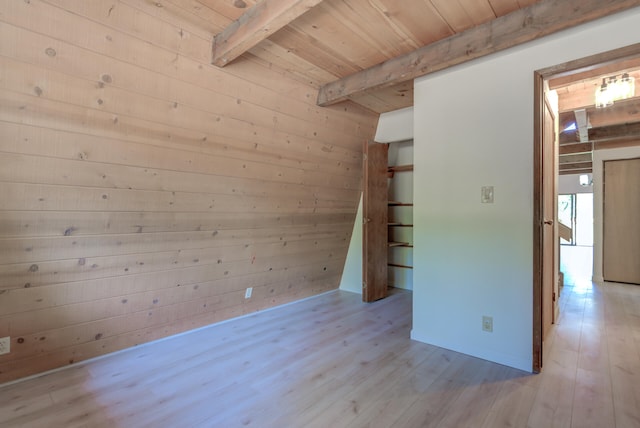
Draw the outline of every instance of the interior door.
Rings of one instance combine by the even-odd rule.
[[[626,160],[604,161],[604,183],[603,192],[604,196],[603,215],[603,276],[606,281],[640,284],[640,159],[624,159]]]
[[[365,144],[364,153],[363,230],[363,286],[362,291],[363,301],[370,302],[386,297],[387,293],[387,280],[388,220],[388,180],[387,176],[388,162],[388,144],[370,142]]]
[[[542,287],[542,335],[544,339],[550,330],[552,325],[555,321],[556,307],[556,293],[558,269],[557,257],[559,243],[556,232],[557,204],[556,187],[557,175],[556,166],[557,160],[556,137],[556,118],[545,96],[544,109],[544,123],[542,147],[543,163],[542,167],[543,179],[543,233],[542,244],[543,248]]]

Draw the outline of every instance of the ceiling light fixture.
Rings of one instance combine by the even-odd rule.
[[[592,185],[592,181],[591,177],[587,174],[583,174],[579,176],[579,184],[582,186],[590,186]]]
[[[597,87],[595,93],[595,104],[596,108],[601,108],[608,107],[614,104],[615,101],[627,99],[633,97],[635,94],[635,79],[627,73],[622,74],[619,80],[617,76],[602,79],[602,84]]]

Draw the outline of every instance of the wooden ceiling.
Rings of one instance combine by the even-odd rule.
[[[560,174],[575,174],[592,172],[592,154],[593,150],[640,145],[640,55],[622,60],[591,67],[584,71],[548,80],[549,89],[556,91],[558,95],[560,116],[560,131],[575,123],[578,129],[560,132]],[[602,108],[595,108],[595,93],[603,78],[608,80],[612,76],[620,77],[624,72],[634,77],[638,87],[635,96],[626,100],[616,101],[613,106]]]
[[[179,16],[186,26],[183,30],[209,35],[212,39],[212,64],[229,67],[240,66],[244,62],[259,61],[281,69],[286,73],[317,88],[319,92],[319,105],[328,105],[348,99],[378,113],[395,110],[413,105],[413,78],[484,55],[602,16],[640,5],[640,0],[504,0],[143,0],[161,13]]]

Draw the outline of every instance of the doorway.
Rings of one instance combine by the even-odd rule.
[[[560,235],[560,271],[562,275],[562,284],[574,284],[586,282],[591,282],[593,274],[593,193],[589,192],[591,186],[587,187],[584,193],[563,193],[563,183],[561,180],[559,188],[560,193],[558,197],[558,223],[566,225],[571,232],[568,240]],[[565,178],[577,181],[577,177],[570,176]]]
[[[640,117],[636,118],[629,113],[629,106],[637,106],[637,99],[622,103],[604,112],[596,110],[594,98],[598,82],[606,83],[620,74],[640,71],[640,43],[627,47],[540,70],[534,72],[534,212],[533,216],[534,220],[533,343],[533,371],[540,371],[542,367],[544,328],[543,306],[545,301],[544,274],[550,259],[545,251],[545,225],[548,233],[555,233],[554,241],[559,242],[557,228],[548,228],[550,219],[545,218],[545,197],[548,201],[548,193],[557,191],[544,182],[549,170],[545,163],[544,152],[545,114],[545,94],[560,87],[570,87],[573,83],[571,102],[583,104],[573,106],[563,118],[563,109],[567,110],[567,105],[562,106],[562,93],[559,102],[559,129],[570,131],[559,135],[559,155],[565,157],[566,161],[560,160],[558,170],[560,174],[576,174],[593,172],[594,166],[594,150],[622,147],[635,146],[640,142],[640,135],[630,136],[629,124],[622,120],[626,113],[626,121],[635,120],[635,126],[640,127]],[[566,116],[572,116],[574,129],[567,126]],[[575,95],[581,85],[585,95],[581,98]],[[557,225],[557,218],[552,219]],[[553,194],[555,202],[557,194]]]

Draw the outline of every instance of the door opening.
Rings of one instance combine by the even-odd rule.
[[[559,243],[557,228],[557,216],[552,219],[546,218],[545,200],[549,201],[549,192],[557,192],[555,188],[549,187],[547,175],[549,168],[545,161],[545,129],[548,125],[545,115],[545,88],[554,89],[574,83],[585,88],[583,97],[566,97],[574,104],[559,102],[559,129],[570,130],[561,134],[558,142],[560,158],[557,171],[560,175],[593,172],[593,151],[604,148],[625,147],[638,144],[640,136],[629,138],[629,127],[614,120],[624,117],[625,103],[620,104],[616,111],[608,110],[609,114],[599,114],[594,104],[595,83],[591,88],[593,83],[621,72],[640,72],[640,43],[625,47],[558,65],[534,72],[534,159],[533,266],[533,372],[540,372],[543,364],[543,346],[545,317],[543,311],[546,296],[545,277],[549,263],[557,263],[557,259],[550,258],[545,251],[545,233],[555,233],[554,242]],[[640,102],[640,98],[627,103],[634,106]],[[597,246],[598,236],[594,235],[592,239]],[[553,193],[553,200],[557,203],[557,193]],[[570,125],[567,117],[571,117],[574,122]],[[625,132],[615,126],[625,128]],[[577,242],[577,235],[573,239]]]

